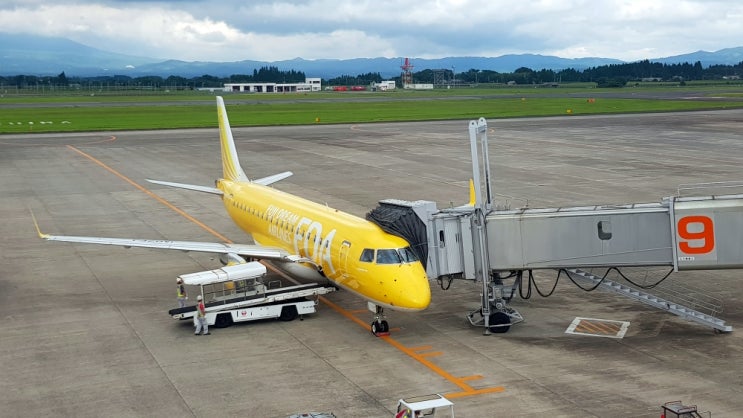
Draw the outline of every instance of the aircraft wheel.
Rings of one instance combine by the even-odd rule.
[[[219,328],[225,328],[230,326],[234,323],[232,319],[231,314],[227,313],[223,313],[216,316],[214,327]]]
[[[385,320],[381,320],[383,321],[375,321],[371,323],[371,332],[375,335],[376,335],[389,332],[389,325],[387,321]]]
[[[490,332],[495,333],[506,333],[510,329],[510,325],[511,321],[509,316],[503,312],[496,312],[490,315],[489,320],[490,327],[489,328]]]
[[[297,318],[298,314],[297,310],[295,306],[284,306],[282,309],[279,319],[283,321],[291,321]]]

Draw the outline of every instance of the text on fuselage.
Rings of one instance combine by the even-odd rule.
[[[332,242],[337,230],[332,228],[323,238],[323,224],[285,209],[270,204],[266,211],[269,222],[268,233],[285,243],[293,246],[295,252],[301,256],[310,258],[316,263],[327,267],[331,273],[335,273],[331,258]]]

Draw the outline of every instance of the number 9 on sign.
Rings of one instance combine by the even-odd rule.
[[[677,231],[679,238],[678,248],[682,253],[689,254],[706,254],[712,252],[715,246],[714,231],[714,227],[712,219],[708,216],[696,215],[691,216],[686,216],[679,219],[677,225]]]

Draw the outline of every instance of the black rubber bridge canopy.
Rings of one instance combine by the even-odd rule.
[[[412,208],[394,205],[381,202],[379,206],[366,214],[366,219],[376,224],[386,232],[400,237],[408,241],[412,250],[421,261],[424,268],[427,266],[427,258],[428,252],[426,226],[418,217],[415,213]]]

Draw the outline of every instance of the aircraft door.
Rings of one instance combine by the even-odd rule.
[[[350,249],[351,243],[345,239],[341,244],[339,258],[340,263],[339,263],[342,276],[344,277],[348,277],[348,254]]]

